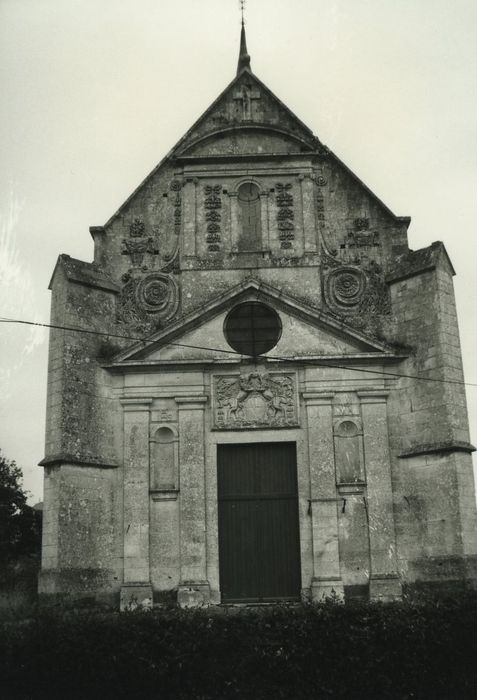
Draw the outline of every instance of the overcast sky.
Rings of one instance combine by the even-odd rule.
[[[239,0],[0,0],[0,316],[49,322],[49,280],[59,253],[90,261],[94,252],[88,226],[103,224],[235,75],[239,42]],[[477,339],[475,307],[477,299],[476,221],[477,163],[477,6],[476,0],[248,0],[246,13],[248,46],[254,72],[398,215],[412,216],[408,242],[413,250],[443,240],[457,272],[455,283],[467,382],[477,383]],[[21,466],[33,501],[42,498],[42,470],[35,465],[43,456],[47,361],[47,332],[26,326],[0,324],[0,448]],[[477,441],[477,387],[467,387],[473,439]]]

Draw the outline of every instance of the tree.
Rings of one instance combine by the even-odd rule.
[[[22,484],[23,476],[22,471],[15,462],[5,458],[0,452],[0,583],[5,584],[11,577],[12,572],[24,563],[25,559],[38,558],[40,550],[41,532],[41,515],[27,504],[28,492],[24,490]]]

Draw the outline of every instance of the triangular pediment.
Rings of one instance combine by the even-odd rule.
[[[277,289],[254,280],[249,279],[214,299],[205,308],[187,315],[166,330],[160,331],[118,355],[113,363],[115,367],[131,365],[156,364],[176,362],[231,362],[241,360],[242,356],[231,348],[224,335],[224,321],[229,311],[239,303],[249,301],[260,301],[274,309],[279,315],[282,328],[280,338],[274,348],[265,354],[271,361],[282,360],[298,361],[302,359],[321,358],[330,359],[349,358],[362,359],[394,357],[392,350],[385,345],[337,321],[329,315],[283,293]]]

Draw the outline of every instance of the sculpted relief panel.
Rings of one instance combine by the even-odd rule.
[[[267,427],[276,428],[298,426],[296,380],[294,373],[265,373],[253,372],[248,374],[238,375],[222,375],[214,377],[214,429],[257,429]]]

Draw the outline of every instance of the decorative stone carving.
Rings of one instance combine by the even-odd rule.
[[[122,241],[123,246],[122,251],[123,255],[129,254],[133,266],[139,266],[143,263],[144,257],[146,252],[156,256],[159,252],[156,243],[152,237],[144,238],[137,237],[135,238],[127,239]],[[138,236],[137,232],[134,236]]]
[[[317,192],[316,193],[316,212],[318,221],[322,224],[325,219],[325,212],[324,199],[323,195],[322,188],[327,185],[327,180],[321,175],[316,177]]]
[[[135,217],[131,223],[129,227],[130,235],[134,237],[139,237],[144,235],[145,225],[143,221],[139,217]]]
[[[322,245],[321,250],[321,261],[322,269],[326,271],[331,268],[332,269],[339,266],[340,262],[338,258],[333,256],[337,256],[337,251],[335,250],[328,253],[326,249]]]
[[[277,224],[279,232],[280,246],[283,249],[291,248],[294,237],[294,226],[293,222],[294,214],[293,207],[294,203],[291,191],[292,187],[292,183],[276,183],[275,188],[276,193],[277,215]]]
[[[154,313],[160,315],[163,320],[166,320],[176,313],[178,302],[178,289],[176,281],[172,276],[161,273],[153,273],[143,278],[139,283],[137,287],[136,294],[138,303],[145,311]]]
[[[344,417],[353,417],[354,421],[360,414],[360,409],[357,395],[353,392],[341,392],[334,395],[334,399],[333,414],[335,418]]]
[[[343,265],[339,259],[330,256],[323,247],[321,253],[321,274],[324,299],[329,308],[337,317],[354,326],[372,333],[378,331],[381,322],[379,318],[390,313],[389,291],[384,281],[384,276],[381,266],[372,260],[357,261],[355,265]]]
[[[236,101],[239,107],[241,120],[246,121],[251,121],[253,118],[253,100],[259,100],[261,96],[259,91],[245,84],[234,94],[234,101]]]
[[[161,273],[179,272],[180,267],[179,262],[179,237],[176,235],[174,248],[172,252],[163,254],[163,258],[164,264],[161,268]]]
[[[340,244],[341,249],[346,249],[350,250],[357,249],[368,249],[378,247],[380,246],[380,237],[378,232],[369,230],[370,223],[368,217],[359,217],[354,220],[354,230],[348,232],[346,237],[341,245]]]
[[[133,266],[138,267],[142,265],[146,252],[156,256],[159,251],[155,239],[151,237],[144,238],[145,229],[145,225],[141,218],[135,217],[130,224],[129,227],[131,238],[122,240],[122,249],[121,253],[124,255],[129,255]]]
[[[204,188],[205,199],[204,200],[204,206],[206,210],[205,217],[207,224],[207,234],[206,239],[208,250],[212,252],[216,252],[220,250],[221,234],[221,229],[220,225],[221,217],[221,212],[219,211],[222,207],[222,201],[221,197],[222,191],[222,185],[206,185]]]
[[[182,187],[182,183],[179,179],[175,179],[171,181],[170,187],[171,191],[176,193],[173,199],[174,215],[174,232],[177,238],[179,237],[181,232],[182,212],[182,200],[181,193]]]
[[[338,267],[327,274],[325,286],[325,297],[328,304],[332,307],[343,307],[347,308],[356,306],[360,303],[366,287],[367,281],[366,276],[363,271],[355,267],[348,266],[344,267]]]
[[[291,182],[286,184],[280,183],[276,183],[275,187],[276,193],[276,202],[278,207],[293,207],[293,195],[289,192],[292,188]]]
[[[330,151],[328,147],[322,144],[319,144],[317,150],[317,154],[319,159],[321,160],[325,160],[329,157]]]
[[[277,218],[280,221],[286,219],[293,219],[294,217],[294,213],[292,209],[288,208],[283,208],[278,211]]]
[[[265,427],[289,427],[298,425],[297,415],[295,378],[294,374],[253,372],[246,375],[223,375],[214,377],[214,421],[216,429],[257,429]]]
[[[349,249],[380,247],[379,234],[378,232],[362,231],[350,231],[341,247]]]
[[[354,221],[355,228],[357,231],[361,231],[368,230],[369,228],[369,219],[366,217],[359,217],[361,218],[356,218]]]
[[[159,326],[173,317],[178,311],[180,299],[179,288],[173,275],[169,275],[162,272],[150,273],[142,278],[125,275],[123,279],[126,283],[119,296],[118,305],[118,321],[134,326],[145,332]]]
[[[389,289],[384,280],[384,275],[381,267],[377,262],[370,260],[366,267],[366,273],[368,280],[367,289],[363,297],[360,307],[360,312],[365,315],[372,318],[381,315],[388,315],[391,311],[391,307],[389,295]]]

